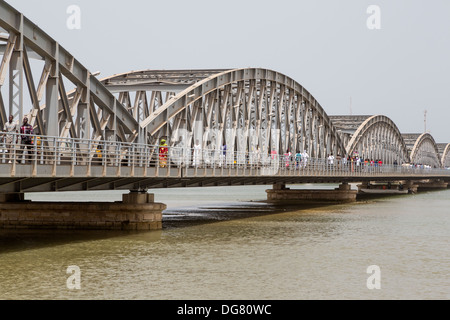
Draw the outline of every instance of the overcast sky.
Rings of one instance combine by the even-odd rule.
[[[133,70],[261,67],[278,71],[294,79],[312,93],[329,115],[352,114],[383,114],[391,118],[403,133],[422,133],[424,129],[424,110],[427,110],[427,128],[438,143],[450,141],[450,0],[388,0],[384,1],[348,0],[238,0],[217,1],[211,0],[167,0],[161,1],[127,0],[42,0],[38,1],[6,0],[56,40],[92,72],[101,71],[100,78]],[[67,21],[74,17],[66,11],[71,4],[80,7],[80,29],[68,29]],[[379,6],[379,16],[366,12],[370,5]],[[378,21],[380,29],[368,29],[367,20],[372,25]]]

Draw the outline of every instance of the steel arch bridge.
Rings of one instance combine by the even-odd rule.
[[[307,90],[294,80],[276,71],[260,68],[201,70],[146,70],[123,73],[99,80],[56,41],[6,2],[0,0],[0,51],[3,55],[0,66],[0,124],[3,128],[10,114],[20,121],[26,114],[39,135],[65,138],[143,144],[157,146],[162,138],[168,140],[170,147],[178,146],[190,149],[198,141],[204,149],[219,150],[226,144],[229,154],[251,152],[284,154],[288,152],[307,151],[311,157],[324,159],[330,154],[346,156],[356,152],[361,156],[382,159],[384,163],[401,162],[422,163],[438,167],[449,165],[449,147],[439,150],[432,136],[425,134],[406,139],[392,120],[383,115],[363,116],[353,120],[353,128],[350,134],[342,134],[338,118],[328,116],[320,104]],[[89,145],[94,151],[98,146],[94,143]],[[156,146],[151,152],[157,153]],[[52,143],[45,139],[44,144]]]
[[[440,155],[442,155],[441,158],[441,163],[443,167],[448,168],[450,167],[450,143],[444,144],[446,143],[441,143],[443,144],[438,144],[438,147]]]
[[[86,139],[157,144],[160,138],[166,137],[172,145],[180,142],[191,148],[197,140],[205,147],[218,150],[224,143],[231,152],[249,152],[258,150],[262,153],[275,152],[279,153],[294,152],[298,149],[305,150],[313,157],[324,157],[329,153],[345,153],[345,147],[327,115],[315,98],[302,86],[287,76],[271,70],[253,68],[232,70],[182,71],[160,72],[149,71],[124,74],[100,81],[59,44],[16,10],[2,0],[0,16],[1,39],[5,41],[3,58],[0,67],[0,88],[8,87],[9,91],[0,97],[0,115],[2,127],[7,121],[8,113],[20,119],[28,114],[39,135]],[[26,111],[27,99],[33,107]],[[4,105],[4,96],[8,97],[9,105]],[[68,95],[67,90],[69,86],[74,88]],[[134,102],[132,106],[130,98],[134,93]],[[30,94],[27,98],[25,86]]]
[[[259,152],[266,154],[274,150],[278,155],[286,152],[307,151],[311,157],[324,158],[328,153],[345,154],[345,148],[328,116],[314,97],[302,86],[287,76],[271,70],[256,68],[249,69],[178,71],[142,71],[110,77],[102,81],[108,89],[119,94],[119,101],[123,102],[138,118],[147,143],[156,144],[160,138],[167,137],[171,146],[182,145],[189,148],[194,146],[195,141],[199,141],[203,148],[218,150],[225,144],[228,150],[239,152]],[[130,99],[134,94],[134,104]]]
[[[446,154],[440,154],[438,146],[431,134],[427,133],[423,133],[421,134],[404,134],[402,135],[408,148],[410,162],[414,164],[419,164],[426,165],[439,168],[443,165],[442,161],[448,156],[448,150]]]
[[[383,115],[374,115],[372,116],[331,116],[332,121],[341,133],[346,144],[346,151],[348,155],[356,154],[364,159],[377,159],[381,160],[386,164],[392,164],[396,161],[398,163],[409,163],[408,150],[402,135],[394,122],[389,118]]]

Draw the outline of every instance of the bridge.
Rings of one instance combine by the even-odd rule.
[[[149,70],[133,71],[99,79],[56,41],[23,15],[4,1],[0,1],[0,124],[3,129],[11,115],[19,128],[23,118],[27,117],[34,131],[29,136],[19,132],[8,132],[1,146],[0,165],[0,191],[4,203],[23,200],[23,194],[30,192],[106,190],[133,190],[124,202],[129,204],[154,203],[145,191],[154,188],[168,188],[268,184],[282,191],[286,184],[334,182],[339,183],[382,181],[448,181],[450,177],[450,143],[437,143],[429,133],[403,134],[387,115],[330,116],[314,97],[303,86],[287,75],[263,68],[200,70]],[[167,144],[160,150],[163,139]]]

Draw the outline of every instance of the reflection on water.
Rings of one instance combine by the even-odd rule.
[[[448,212],[450,190],[378,199],[343,205],[298,207],[292,206],[283,207],[254,201],[265,199],[264,186],[249,187],[226,187],[155,191],[156,200],[169,204],[163,218],[163,230],[147,232],[0,230],[0,299],[7,299],[444,299],[448,299],[450,284],[448,277],[450,266],[448,243],[450,236]],[[79,266],[81,271],[81,290],[69,290],[65,284],[69,275],[65,272],[70,265]],[[366,285],[369,275],[366,271],[369,265],[379,265],[381,272],[381,290],[369,290]]]

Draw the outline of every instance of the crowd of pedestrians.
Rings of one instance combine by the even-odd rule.
[[[8,121],[4,125],[3,132],[1,136],[1,141],[4,145],[1,152],[5,154],[8,163],[12,163],[13,161],[20,163],[24,156],[27,163],[31,162],[34,150],[34,141],[32,136],[34,132],[33,128],[28,121],[28,117],[24,116],[22,124],[20,127],[17,121],[14,121],[14,117],[10,114]]]
[[[320,168],[328,170],[353,171],[372,171],[375,167],[379,171],[384,165],[382,159],[373,159],[365,157],[361,157],[357,154],[345,157],[331,153],[320,159],[310,157],[306,149],[302,151],[298,150],[294,153],[288,149],[284,152],[278,152],[276,148],[272,148],[269,152],[261,152],[260,148],[252,149],[252,152],[239,152],[228,148],[226,144],[221,145],[219,150],[210,150],[207,144],[205,149],[197,138],[192,148],[187,148],[181,136],[179,141],[169,148],[166,139],[160,139],[158,147],[157,166],[166,167],[172,163],[178,166],[185,166],[198,168],[205,167],[227,167],[232,166],[274,167],[292,170],[299,170],[309,168]],[[39,144],[40,140],[36,140],[32,137],[34,133],[33,128],[29,123],[28,117],[24,117],[21,126],[11,115],[4,125],[1,137],[3,158],[9,163],[15,162],[19,163],[23,161],[30,162],[33,158],[33,154],[36,150],[34,143]],[[399,164],[395,159],[392,167],[397,168],[432,169],[431,165],[421,164]]]

